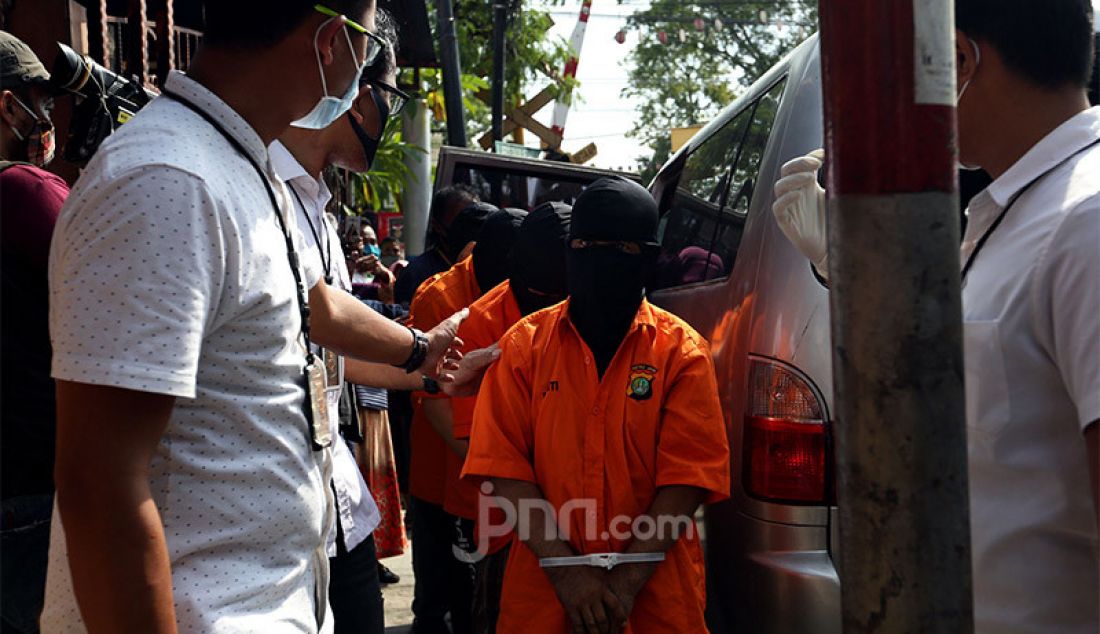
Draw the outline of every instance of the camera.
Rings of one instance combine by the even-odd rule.
[[[59,43],[60,52],[54,61],[51,77],[51,82],[55,88],[77,95],[78,99],[74,109],[63,154],[64,159],[81,166],[87,163],[104,139],[132,117],[155,97],[156,93],[146,89],[136,77],[125,78],[100,65],[85,55],[81,55],[65,44]]]

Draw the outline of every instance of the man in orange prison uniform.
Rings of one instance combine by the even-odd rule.
[[[454,521],[443,509],[446,494],[447,458],[449,451],[444,440],[427,421],[421,401],[428,393],[421,391],[412,394],[413,414],[410,429],[410,458],[409,481],[412,550],[414,575],[413,629],[414,634],[446,634],[450,632],[445,619],[447,612],[458,612],[460,624],[471,591],[458,593],[452,579],[460,580],[469,576],[468,567],[457,562],[452,555],[451,549]],[[479,295],[471,258],[467,257],[446,271],[434,275],[423,282],[417,289],[410,307],[409,325],[417,328],[442,321],[453,306],[456,312],[472,303]],[[461,226],[468,236],[475,237],[487,218],[497,208],[483,203],[475,203],[459,211],[452,224]],[[431,391],[438,392],[438,386],[431,383]]]
[[[442,452],[430,455],[436,462],[429,466],[419,459],[415,443],[409,484],[417,483],[418,469],[428,469],[442,486],[441,502],[429,505],[415,499],[414,528],[414,573],[420,593],[414,599],[414,631],[437,632],[444,612],[451,614],[451,629],[457,634],[471,631],[470,621],[474,575],[471,560],[456,560],[454,545],[466,550],[473,550],[472,521],[464,521],[446,508],[458,506],[457,499],[473,500],[468,503],[476,506],[476,486],[458,482],[463,456],[447,447],[457,447],[448,426],[445,434],[440,433],[438,421],[433,420],[432,402],[444,398],[437,385],[426,385],[429,389],[414,393],[413,439],[425,443],[444,443]],[[449,308],[456,306],[459,311],[480,297],[482,285],[497,284],[506,276],[508,258],[516,229],[526,213],[518,210],[498,210],[482,202],[472,207],[486,211],[472,254],[447,271],[427,280],[417,291],[411,307],[410,320],[415,326],[441,319]],[[421,553],[431,553],[417,564],[416,537],[421,534],[417,524],[422,521],[430,525],[422,527],[430,547],[421,549]],[[428,604],[428,597],[446,597],[446,601]]]
[[[561,301],[566,297],[565,245],[572,208],[561,202],[548,202],[536,207],[523,221],[519,228],[509,267],[509,278],[486,293],[469,307],[470,313],[459,335],[463,342],[462,352],[486,348],[498,342],[505,332],[523,317]],[[503,521],[498,509],[493,508],[490,497],[484,496],[479,500],[475,495],[473,515],[463,515],[459,510],[449,511],[475,520],[475,542],[479,556],[475,566],[473,624],[475,634],[492,634],[496,629],[503,576],[511,536],[510,532],[486,530],[485,524],[501,525]],[[468,442],[476,400],[475,396],[451,399],[453,437],[461,442]]]
[[[718,399],[712,362],[705,341],[683,321],[643,300],[644,284],[655,264],[658,212],[652,197],[639,185],[619,177],[597,180],[579,197],[573,209],[567,252],[569,300],[521,320],[501,338],[500,359],[487,371],[478,396],[464,477],[490,478],[496,493],[517,509],[543,500],[558,518],[536,511],[517,513],[517,533],[506,569],[498,632],[704,632],[705,581],[702,554],[691,517],[700,503],[725,499],[729,489],[729,448]],[[609,552],[627,561],[607,570]],[[556,535],[547,535],[546,528],[561,527]]]

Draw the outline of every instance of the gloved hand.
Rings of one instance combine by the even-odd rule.
[[[780,176],[774,187],[776,199],[771,208],[781,230],[797,249],[810,260],[818,274],[827,281],[828,269],[827,229],[825,191],[817,182],[817,173],[824,163],[824,149],[818,149],[805,156],[791,160],[782,166]]]

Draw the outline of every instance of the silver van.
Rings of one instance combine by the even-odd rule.
[[[832,377],[828,296],[805,258],[787,241],[772,217],[773,187],[782,163],[823,146],[822,99],[818,38],[814,35],[781,61],[675,154],[659,172],[650,188],[660,207],[662,250],[650,300],[682,317],[710,341],[732,453],[732,498],[705,510],[709,626],[713,632],[794,633],[841,632],[840,586],[835,566],[838,545],[832,453]]]
[[[839,582],[833,563],[836,540],[831,452],[831,368],[828,296],[804,258],[779,231],[770,212],[772,188],[782,162],[822,146],[821,87],[816,35],[779,63],[670,159],[650,186],[662,212],[660,228],[663,246],[650,299],[687,320],[711,342],[732,452],[732,499],[705,509],[705,547],[708,571],[708,625],[713,633],[829,633],[841,631]],[[570,164],[497,155],[447,147],[440,154],[434,187],[466,182],[495,204],[527,208],[548,199],[570,202],[592,181],[611,172]]]

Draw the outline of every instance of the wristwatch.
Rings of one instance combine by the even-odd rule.
[[[440,393],[441,389],[438,381],[426,375],[422,375],[423,391],[429,394],[434,395]]]

